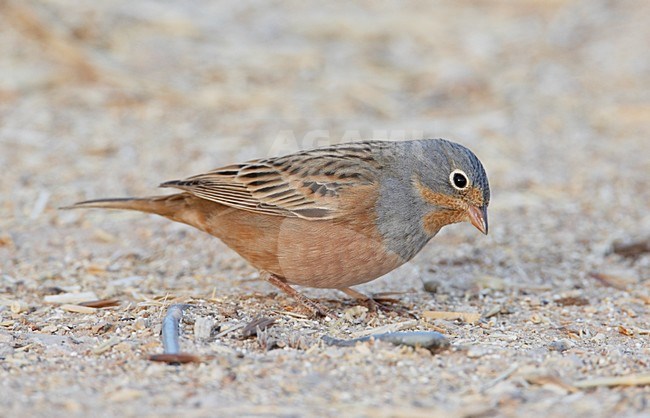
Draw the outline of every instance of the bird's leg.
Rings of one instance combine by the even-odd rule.
[[[343,292],[349,296],[357,300],[368,308],[370,313],[375,313],[379,310],[386,311],[390,311],[390,308],[389,308],[373,299],[373,298],[366,295],[351,288],[342,288],[338,290]]]
[[[260,277],[281,290],[314,312],[322,316],[333,319],[335,318],[330,311],[330,310],[321,304],[305,296],[293,288],[280,278],[269,272],[261,272]]]

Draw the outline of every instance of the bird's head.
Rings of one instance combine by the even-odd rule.
[[[482,164],[473,152],[461,145],[445,140],[430,140],[423,143],[421,158],[414,162],[414,169],[411,181],[415,194],[425,202],[426,212],[423,218],[423,227],[430,234],[435,235],[443,226],[454,223],[468,221],[484,234],[488,234],[488,221],[487,210],[490,199],[490,191],[487,176]]]

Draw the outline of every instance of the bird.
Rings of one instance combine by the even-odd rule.
[[[291,286],[336,289],[367,303],[373,299],[351,288],[380,277],[409,261],[446,225],[467,221],[484,234],[488,233],[488,207],[490,200],[490,189],[484,166],[473,152],[458,143],[439,138],[398,141],[372,140],[338,144],[300,151],[282,156],[257,159],[229,165],[184,179],[164,182],[159,187],[178,189],[176,194],[129,198],[115,198],[81,201],[65,208],[125,209],[154,214],[189,225],[216,237],[260,271],[260,276],[318,314],[330,316],[329,310],[320,303],[305,296]]]

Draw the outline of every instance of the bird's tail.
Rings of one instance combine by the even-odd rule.
[[[72,205],[60,208],[61,209],[93,208],[131,210],[160,215],[176,221],[193,224],[193,222],[187,222],[191,219],[185,219],[193,213],[196,205],[191,205],[196,198],[188,193],[179,193],[171,195],[146,197],[142,198],[113,198],[92,200],[79,202]]]

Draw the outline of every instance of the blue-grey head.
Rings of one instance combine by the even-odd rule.
[[[427,231],[435,233],[444,225],[464,221],[468,221],[484,234],[488,234],[488,221],[487,210],[490,199],[490,190],[487,176],[484,167],[475,154],[467,148],[459,144],[441,139],[414,141],[413,146],[420,148],[420,152],[412,152],[417,155],[411,180],[411,184],[417,194],[431,209],[424,215],[424,226]]]
[[[481,163],[474,153],[462,145],[442,139],[428,139],[413,141],[395,142],[383,155],[384,171],[378,208],[378,226],[390,249],[399,254],[406,260],[412,258],[444,226],[455,223],[468,221],[484,234],[488,233],[488,221],[487,210],[490,199],[490,191],[487,176]]]

